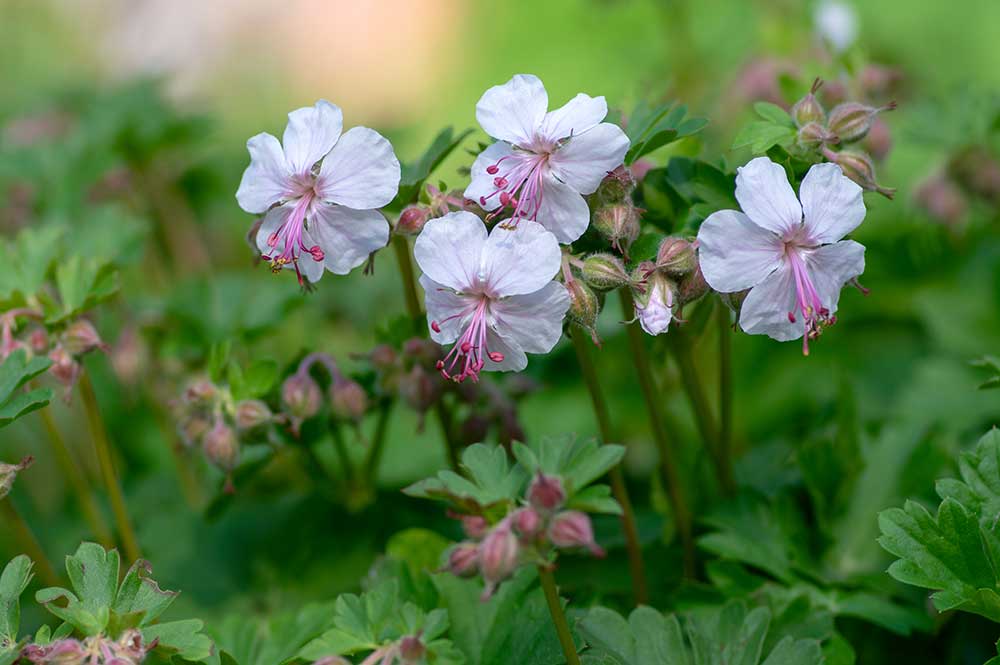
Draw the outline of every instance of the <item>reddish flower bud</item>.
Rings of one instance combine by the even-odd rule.
[[[239,444],[234,431],[219,418],[218,418],[212,428],[203,436],[202,447],[207,459],[214,465],[224,471],[230,472],[237,466],[239,458]]]
[[[703,275],[700,264],[696,263],[695,269],[680,281],[677,287],[677,301],[679,305],[683,306],[700,298],[706,294],[710,289]]]
[[[194,381],[187,386],[183,396],[186,403],[192,406],[210,406],[214,401],[219,391],[214,384],[207,380],[202,379]]]
[[[518,510],[512,515],[512,524],[515,531],[527,540],[534,539],[540,531],[542,526],[542,521],[538,512],[529,506]]]
[[[333,382],[330,389],[330,400],[331,410],[335,417],[344,420],[359,422],[363,417],[368,407],[368,396],[362,386],[355,381],[342,377],[338,377]]]
[[[628,283],[629,278],[623,262],[617,257],[609,253],[601,253],[588,256],[584,261],[581,273],[586,284],[597,290],[605,291],[618,288]]]
[[[839,138],[825,127],[815,122],[811,122],[799,129],[797,136],[798,145],[807,149],[816,149],[829,144],[835,144],[839,142]]]
[[[881,112],[895,109],[896,105],[892,102],[886,106],[877,108],[854,102],[847,102],[838,105],[831,111],[828,125],[831,132],[838,136],[842,143],[851,143],[863,139],[868,133],[877,115]]]
[[[32,330],[29,336],[29,346],[32,352],[38,355],[44,354],[48,349],[49,342],[47,334],[44,328],[38,327]]]
[[[877,192],[887,198],[892,199],[895,193],[895,189],[882,187],[875,180],[875,169],[871,159],[867,154],[859,152],[846,150],[837,152],[824,148],[823,155],[830,161],[839,164],[845,175],[861,186],[864,190]]]
[[[920,184],[915,193],[915,200],[932,218],[949,226],[955,226],[962,222],[968,210],[968,205],[965,194],[952,180],[943,174],[937,174]]]
[[[567,498],[561,479],[556,476],[548,476],[539,472],[533,479],[528,489],[528,503],[537,510],[543,512],[551,512],[559,509]]]
[[[554,546],[562,548],[583,548],[587,549],[596,556],[602,557],[606,552],[595,543],[590,517],[581,511],[565,511],[554,516],[548,530],[549,539]]]
[[[818,123],[822,125],[826,122],[826,113],[815,94],[823,84],[822,80],[817,78],[814,82],[810,92],[793,105],[791,111],[791,115],[797,126],[801,128],[811,123]]]
[[[659,247],[655,264],[658,270],[672,277],[682,277],[691,273],[697,266],[697,260],[693,243],[685,238],[675,237],[665,237]]]
[[[322,393],[317,383],[307,372],[297,372],[285,380],[282,386],[282,402],[285,409],[292,421],[293,429],[297,431],[299,423],[316,415],[321,407]]]
[[[185,447],[190,448],[200,444],[202,437],[212,428],[212,422],[205,418],[197,416],[193,416],[182,421],[178,427],[178,433],[182,443]]]
[[[887,157],[891,150],[893,144],[891,132],[887,123],[882,118],[876,118],[861,145],[876,161],[882,161]]]
[[[484,517],[477,515],[464,515],[460,517],[463,530],[468,537],[477,540],[483,538],[489,530],[489,525],[487,521]]]
[[[419,635],[410,635],[402,638],[399,642],[399,655],[404,665],[409,665],[423,662],[424,657],[426,654],[426,649]]]
[[[68,401],[70,392],[78,379],[83,367],[66,350],[62,345],[58,345],[49,352],[48,356],[52,363],[49,372],[65,389],[65,397]]]
[[[243,400],[236,404],[235,423],[238,430],[244,431],[253,429],[271,422],[272,418],[272,414],[269,408],[262,400]]]
[[[445,566],[445,570],[459,577],[472,577],[478,572],[479,560],[479,547],[475,543],[467,542],[462,542],[452,547],[448,552]]]
[[[415,235],[419,234],[423,227],[432,215],[430,208],[424,205],[417,204],[408,206],[404,208],[399,217],[394,232],[404,235]]]
[[[488,598],[497,584],[508,578],[516,569],[519,562],[520,547],[517,538],[507,524],[501,523],[488,534],[480,545],[478,562],[480,571],[487,583],[487,587],[484,593],[484,598]]]
[[[442,383],[436,374],[432,374],[420,365],[414,365],[409,372],[400,377],[399,384],[399,393],[409,406],[420,413],[426,412],[437,400],[441,393]]]
[[[373,348],[369,355],[369,360],[376,371],[386,371],[395,367],[398,360],[398,355],[395,349],[391,346],[387,344],[380,344]]]
[[[72,356],[80,356],[94,350],[99,349],[106,352],[110,349],[101,339],[93,325],[85,319],[78,319],[67,328],[62,336],[63,345]]]
[[[636,208],[630,203],[618,203],[601,207],[594,213],[593,222],[594,228],[611,243],[613,248],[622,253],[627,254],[628,249],[638,236],[640,229],[640,216]]]

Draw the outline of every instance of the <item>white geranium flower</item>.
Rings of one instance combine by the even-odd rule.
[[[303,276],[313,283],[321,279],[324,268],[336,274],[345,274],[365,261],[370,253],[386,245],[389,235],[389,224],[377,209],[388,204],[396,195],[400,178],[400,166],[390,143],[378,133],[366,127],[356,127],[342,133],[342,111],[335,105],[321,99],[312,107],[301,108],[289,113],[282,143],[268,133],[257,134],[246,142],[252,161],[245,171],[236,196],[239,204],[245,211],[256,214],[266,213],[256,237],[257,246],[276,272],[289,267],[295,268],[301,284]]]
[[[438,367],[444,376],[459,381],[469,378],[476,380],[481,370],[496,371],[523,370],[527,364],[525,353],[548,353],[561,338],[563,319],[571,303],[566,288],[552,279],[561,268],[561,252],[556,238],[537,223],[524,220],[515,230],[496,226],[489,234],[482,220],[472,213],[459,211],[428,221],[415,243],[414,256],[423,273],[420,282],[426,293],[427,315],[432,338],[441,344],[454,346]]]
[[[487,212],[512,207],[511,227],[526,219],[539,222],[562,243],[570,243],[581,236],[589,224],[590,212],[583,196],[594,192],[607,174],[621,164],[629,147],[629,139],[617,125],[603,122],[608,110],[604,97],[592,97],[581,93],[557,110],[548,112],[548,97],[542,82],[533,75],[516,75],[509,82],[488,89],[476,105],[476,117],[483,129],[497,141],[478,156],[471,169],[472,180],[465,192],[465,197],[478,202]]]
[[[827,163],[813,165],[803,180],[800,188],[801,204],[796,197],[781,166],[761,156],[737,170],[736,197],[743,211],[723,210],[708,216],[698,233],[700,267],[707,282],[716,291],[728,293],[751,289],[741,308],[739,324],[749,334],[765,334],[781,342],[803,337],[803,351],[808,355],[808,340],[817,338],[825,326],[834,324],[841,287],[864,272],[864,247],[855,241],[841,239],[863,222],[866,212],[860,187],[845,176],[838,165]]]
[[[836,52],[840,53],[847,50],[857,39],[859,30],[858,19],[855,9],[848,4],[837,0],[822,0],[816,9],[814,19],[817,32]]]

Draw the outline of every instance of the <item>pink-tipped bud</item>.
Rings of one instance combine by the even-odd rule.
[[[199,416],[195,416],[182,420],[178,426],[178,432],[182,445],[187,448],[191,448],[200,444],[203,436],[211,429],[212,423],[207,419]]]
[[[447,561],[444,568],[449,572],[459,577],[472,577],[478,572],[480,555],[479,546],[474,543],[468,542],[462,542],[452,547],[447,554]]]
[[[842,143],[851,143],[861,140],[868,134],[876,117],[880,112],[892,110],[897,106],[893,102],[883,107],[876,108],[856,102],[847,102],[838,105],[830,112],[828,127],[830,131],[837,135]]]
[[[380,344],[373,348],[369,355],[369,360],[373,368],[377,371],[386,371],[395,368],[398,360],[398,355],[395,349],[391,346],[387,344]]]
[[[423,663],[427,650],[419,635],[410,635],[402,638],[399,642],[399,655],[402,661],[403,665],[415,665],[418,663]]]
[[[635,187],[635,180],[631,172],[627,167],[620,165],[605,176],[598,188],[597,193],[597,198],[600,202],[605,204],[612,203],[617,203],[629,200]]]
[[[895,189],[882,187],[876,181],[874,164],[868,155],[860,152],[847,150],[836,152],[824,148],[823,153],[828,160],[839,165],[846,176],[861,186],[864,190],[877,192],[887,198],[892,199],[895,193]]]
[[[271,422],[273,416],[268,406],[263,401],[254,399],[240,401],[236,404],[235,411],[235,423],[238,430],[245,431],[251,430]]]
[[[665,238],[659,246],[655,263],[657,270],[671,277],[683,277],[695,270],[698,265],[694,246],[692,242],[684,238],[670,236]]]
[[[282,402],[285,409],[291,418],[300,422],[316,415],[321,407],[322,399],[322,393],[316,381],[306,373],[297,372],[286,379],[282,386]]]
[[[235,433],[232,428],[225,424],[221,418],[217,418],[215,424],[203,437],[202,446],[206,457],[213,465],[226,472],[232,471],[238,463],[239,457],[239,444]]]
[[[917,203],[923,209],[934,219],[949,226],[959,225],[964,219],[968,210],[968,204],[965,194],[955,182],[943,174],[936,174],[921,184],[917,189],[914,196]]]
[[[197,407],[212,405],[218,394],[218,389],[212,382],[204,379],[200,379],[192,382],[188,385],[184,392],[183,398],[186,404]]]
[[[72,356],[80,356],[97,349],[108,351],[109,347],[103,342],[93,325],[85,319],[78,319],[70,325],[62,335],[62,344]]]
[[[677,285],[677,303],[682,306],[699,299],[711,290],[703,275],[700,264],[696,263],[695,269],[682,279]]]
[[[330,404],[333,415],[339,419],[358,422],[362,419],[368,408],[369,402],[368,395],[359,383],[350,379],[342,377],[335,379],[330,389]]]
[[[420,204],[416,204],[405,207],[400,215],[395,228],[395,232],[404,235],[416,235],[420,233],[426,223],[432,216],[432,211],[428,206]]]
[[[877,161],[882,161],[886,159],[890,152],[893,144],[892,134],[888,124],[881,118],[876,118],[871,127],[867,135],[860,145],[866,151]]]
[[[29,346],[32,352],[38,355],[44,355],[48,349],[49,343],[48,336],[44,328],[38,327],[32,330],[29,336]]]
[[[595,542],[591,523],[588,515],[579,511],[565,511],[554,516],[548,530],[549,539],[554,546],[562,548],[585,548],[597,557],[603,557],[605,553]]]
[[[807,149],[814,150],[826,145],[831,145],[839,142],[839,137],[822,125],[815,122],[811,122],[801,127],[798,132],[797,137],[798,145]]]
[[[566,493],[561,479],[556,476],[549,476],[539,472],[533,479],[528,489],[527,497],[530,505],[537,510],[546,513],[558,510],[566,500]]]
[[[507,524],[501,524],[493,529],[484,539],[479,547],[479,556],[478,563],[480,571],[489,585],[494,585],[508,578],[516,569],[519,562],[520,546],[517,538]]]
[[[582,278],[592,288],[603,291],[615,289],[628,284],[629,277],[622,260],[610,253],[600,253],[588,256],[584,261],[581,272]]]
[[[70,390],[76,383],[82,370],[82,366],[73,357],[60,343],[50,351],[48,356],[52,363],[49,372],[66,390],[67,396]]]
[[[437,402],[442,390],[442,382],[421,365],[414,365],[409,372],[401,376],[399,382],[399,390],[400,394],[407,404],[419,413],[424,413]]]
[[[600,303],[594,291],[580,279],[573,279],[565,284],[570,300],[570,306],[566,317],[592,334],[592,336],[596,336],[595,324],[600,311]]]
[[[468,537],[477,540],[482,539],[487,533],[489,529],[489,524],[483,516],[475,515],[462,515],[460,518],[463,530]]]
[[[640,227],[640,216],[638,210],[628,202],[607,205],[598,208],[593,217],[594,228],[611,243],[612,247],[618,251],[627,254],[628,249],[639,235]]]
[[[539,533],[542,527],[542,521],[538,512],[534,508],[526,507],[518,510],[513,514],[511,522],[515,531],[527,541],[533,540]]]
[[[3,500],[10,492],[18,474],[32,465],[34,458],[29,456],[22,459],[20,463],[14,464],[0,463],[0,500]]]
[[[826,113],[822,106],[815,95],[824,82],[817,78],[814,82],[810,92],[793,105],[791,112],[791,116],[798,127],[801,128],[811,123],[825,124],[826,120]]]

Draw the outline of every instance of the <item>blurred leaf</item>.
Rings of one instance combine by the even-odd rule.
[[[686,118],[687,107],[683,105],[667,104],[651,107],[641,101],[628,116],[625,131],[632,145],[625,156],[624,163],[630,165],[642,157],[668,144],[696,133],[707,125],[707,119],[699,118]]]
[[[193,661],[200,661],[209,657],[213,652],[213,642],[208,636],[201,633],[203,626],[202,620],[190,619],[169,622],[146,626],[142,630],[143,639],[147,643],[157,640],[157,652],[165,652],[169,654],[175,654],[186,660]]]
[[[414,162],[402,164],[399,190],[396,197],[390,206],[400,208],[416,201],[425,181],[430,175],[461,143],[473,130],[468,128],[456,135],[452,127],[446,127],[433,140],[431,144],[419,159]]]
[[[462,469],[465,477],[448,470],[439,472],[436,477],[423,480],[408,487],[403,491],[410,496],[448,501],[464,512],[481,513],[499,504],[513,501],[519,497],[528,477],[524,469],[508,462],[505,450],[499,445],[475,444],[465,449],[462,454]]]
[[[114,295],[118,290],[118,273],[113,265],[97,259],[85,259],[79,256],[72,256],[61,261],[56,267],[55,281],[59,296],[59,304],[47,303],[46,312],[46,322],[51,324],[63,322],[80,314]]]
[[[793,128],[767,121],[754,121],[744,126],[738,133],[732,144],[732,149],[749,147],[753,155],[762,155],[775,146],[789,147],[796,137],[796,132]]]
[[[20,624],[20,598],[33,577],[32,571],[33,563],[26,555],[19,555],[6,564],[0,576],[0,662],[13,656],[11,663],[15,662],[19,654],[19,646],[18,635]]]

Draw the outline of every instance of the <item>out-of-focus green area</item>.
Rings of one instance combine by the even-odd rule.
[[[138,5],[0,0],[0,124],[5,157],[0,166],[0,211],[5,239],[22,226],[61,220],[73,227],[75,243],[130,245],[118,305],[96,317],[98,327],[112,345],[129,326],[168,312],[182,327],[165,347],[167,374],[148,379],[158,390],[122,384],[103,355],[88,359],[126,473],[123,483],[145,552],[155,562],[158,578],[186,592],[181,601],[208,620],[233,610],[266,611],[354,588],[390,534],[413,523],[436,524],[451,536],[454,526],[395,490],[444,465],[434,425],[418,432],[416,415],[400,408],[392,420],[380,481],[385,494],[375,508],[357,515],[315,499],[316,487],[278,467],[265,493],[237,496],[222,516],[211,520],[184,498],[171,451],[171,429],[147,403],[181,386],[199,352],[240,328],[233,353],[289,363],[302,351],[328,351],[348,366],[404,308],[396,265],[389,251],[377,256],[374,275],[325,276],[315,294],[300,294],[292,278],[255,266],[244,236],[253,219],[238,208],[233,195],[248,160],[244,140],[262,130],[281,135],[287,111],[323,97],[343,106],[346,125],[370,124],[391,138],[402,161],[413,160],[442,126],[475,127],[474,104],[483,90],[523,71],[544,80],[554,107],[580,91],[607,96],[611,108],[628,109],[639,99],[680,101],[711,121],[699,142],[685,141],[672,150],[734,165],[746,156],[729,148],[759,91],[779,77],[754,82],[761,62],[778,63],[789,103],[806,91],[814,75],[837,78],[837,67],[817,44],[810,4],[796,1],[578,0],[392,3],[400,13],[420,12],[422,29],[394,38],[395,20],[373,25],[349,3],[281,3],[286,14],[279,40],[265,3],[234,4],[226,13],[196,3],[167,3],[184,18],[167,24],[129,22]],[[932,218],[914,200],[918,185],[971,145],[1000,157],[989,126],[1000,108],[989,95],[1000,86],[1000,4],[986,0],[856,2],[861,27],[856,57],[891,68],[901,76],[899,109],[885,116],[893,146],[878,168],[879,182],[899,189],[894,202],[868,195],[869,218],[853,236],[867,246],[866,295],[845,289],[836,324],[802,357],[800,346],[737,334],[735,344],[737,475],[767,495],[803,483],[796,460],[802,449],[831,434],[844,409],[856,411],[862,431],[861,468],[830,532],[829,567],[843,577],[880,575],[887,558],[877,545],[876,512],[910,495],[925,496],[959,451],[1000,418],[997,393],[976,391],[981,375],[968,362],[1000,348],[1000,198],[973,200],[960,220],[948,225]],[[640,506],[656,539],[663,492],[644,478],[655,454],[625,350],[618,303],[610,297],[599,327],[605,343],[597,358],[614,416],[626,435]],[[38,466],[20,480],[18,501],[53,558],[73,550],[84,529],[40,441],[40,424],[31,417],[0,434],[0,459],[35,454]],[[571,431],[590,436],[596,430],[568,343],[546,357],[532,359],[527,373],[543,387],[520,405],[528,436]],[[709,473],[676,367],[668,361],[667,338],[654,342],[654,368],[664,387],[663,404],[684,426],[673,435],[689,451],[685,475],[697,509],[700,487]],[[80,204],[97,182],[120,187],[118,198],[151,200],[105,215]],[[178,49],[156,83],[135,84],[145,45],[163,52],[174,38]],[[60,425],[83,451],[87,449],[79,403],[53,406]],[[709,390],[715,390],[715,334],[709,331],[693,351]],[[459,149],[434,176],[460,189],[471,155]],[[382,74],[411,56],[427,64],[417,75],[400,68],[400,93],[387,94]],[[357,26],[348,52],[321,29],[339,22]],[[17,122],[38,120],[42,138],[12,145]],[[675,579],[674,560],[666,556],[650,574]],[[186,121],[163,132],[164,117],[178,108]],[[305,17],[322,4],[323,13],[307,32]],[[123,185],[105,180],[123,168],[131,174]],[[131,155],[132,146],[147,146],[155,133],[155,151]],[[568,587],[590,589],[585,569]],[[480,132],[464,146],[474,151]]]

